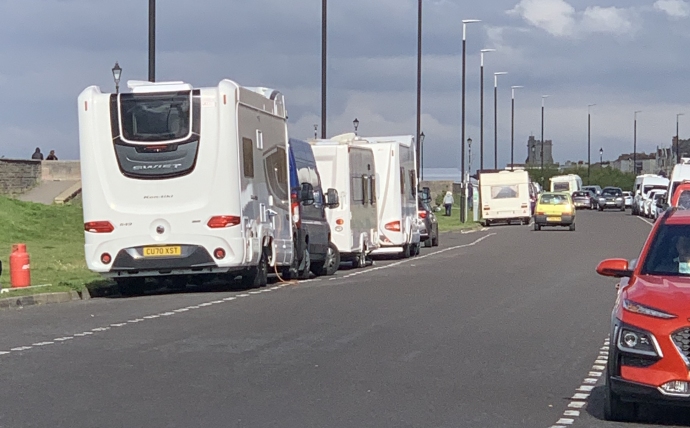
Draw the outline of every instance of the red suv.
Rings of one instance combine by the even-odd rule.
[[[601,262],[596,271],[602,275],[622,278],[612,316],[612,329],[606,381],[605,417],[610,420],[627,421],[636,419],[638,402],[651,402],[690,405],[690,211],[673,208],[666,212],[654,226],[637,261],[629,262],[624,259],[611,259]]]

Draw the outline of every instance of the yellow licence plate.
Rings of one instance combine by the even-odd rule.
[[[561,217],[547,217],[547,221],[554,222],[559,222],[561,221]]]
[[[144,247],[143,252],[144,257],[160,257],[181,256],[181,246],[161,246],[159,247]]]

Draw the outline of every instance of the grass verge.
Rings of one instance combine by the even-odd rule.
[[[30,257],[32,285],[51,284],[50,286],[14,291],[0,294],[0,298],[59,291],[82,290],[87,284],[102,278],[87,269],[85,261],[83,245],[84,241],[83,230],[82,207],[79,201],[70,204],[50,206],[21,201],[5,197],[0,197],[0,258],[3,264],[3,271],[0,277],[0,283],[4,287],[10,287],[10,267],[9,260],[12,244],[25,243]]]
[[[478,228],[482,226],[478,222],[470,221],[469,220],[473,218],[473,211],[468,210],[467,222],[463,223],[460,222],[460,207],[454,204],[451,216],[445,216],[445,208],[435,214],[439,225],[439,232],[450,232]]]

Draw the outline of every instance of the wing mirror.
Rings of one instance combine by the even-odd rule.
[[[624,259],[608,259],[603,261],[598,265],[596,270],[599,275],[619,278],[626,277],[631,277],[633,272],[630,268],[628,261]]]
[[[314,190],[313,186],[309,183],[302,183],[300,189],[300,202],[306,205],[311,205],[315,203],[314,196]]]
[[[326,197],[326,207],[331,209],[336,208],[339,206],[339,197],[338,192],[336,189],[330,188],[327,190]]]

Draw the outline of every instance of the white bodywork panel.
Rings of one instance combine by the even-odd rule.
[[[487,173],[481,173],[479,177],[481,216],[483,220],[511,220],[526,219],[531,217],[531,204],[529,188],[530,181],[528,173],[524,170],[506,171]]]

